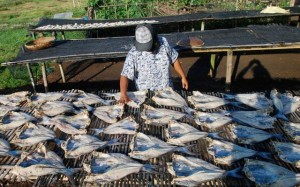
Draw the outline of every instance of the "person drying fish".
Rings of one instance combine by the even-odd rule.
[[[160,90],[168,87],[172,87],[172,82],[170,76],[169,65],[172,65],[177,73],[181,78],[182,86],[184,89],[188,89],[188,82],[180,63],[178,59],[178,52],[173,48],[169,44],[165,37],[157,36],[151,24],[138,24],[135,30],[135,44],[132,48],[127,55],[121,74],[120,81],[120,89],[121,95],[119,101],[121,103],[127,103],[130,99],[127,94],[128,85],[130,80],[134,80],[137,90]]]

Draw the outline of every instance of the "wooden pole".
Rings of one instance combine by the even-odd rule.
[[[226,72],[226,76],[225,91],[228,92],[230,91],[231,83],[232,70],[233,52],[230,48],[227,52],[227,59]]]
[[[62,66],[62,62],[60,61],[59,60],[58,65],[60,70],[63,83],[67,82],[66,81],[64,71]]]
[[[46,94],[48,91],[48,85],[47,76],[45,64],[43,61],[42,66],[42,73],[44,85],[45,91]]]
[[[34,82],[32,70],[30,66],[30,63],[26,63],[27,68],[29,75],[31,83],[32,84],[34,93],[36,93],[36,91],[35,82]]]

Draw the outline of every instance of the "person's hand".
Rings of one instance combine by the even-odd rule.
[[[181,79],[182,83],[182,88],[183,88],[187,90],[188,90],[188,82],[186,78],[184,77]]]
[[[121,94],[120,96],[119,103],[124,104],[128,103],[130,100],[131,99],[127,96],[126,92],[125,94]]]

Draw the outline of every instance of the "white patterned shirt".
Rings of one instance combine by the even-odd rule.
[[[159,37],[160,46],[156,55],[151,52],[144,51],[144,52],[137,51],[135,47],[132,48],[127,55],[123,68],[121,75],[126,77],[131,80],[134,80],[137,90],[148,90],[146,89],[155,90],[159,90],[163,89],[167,87],[172,87],[172,82],[170,76],[170,72],[169,65],[174,63],[178,57],[178,52],[168,44],[167,40],[163,37]]]

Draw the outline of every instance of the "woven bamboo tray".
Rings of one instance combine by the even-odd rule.
[[[55,37],[40,37],[42,38],[38,38],[38,39],[27,42],[25,45],[26,48],[33,51],[38,50],[44,49],[52,46],[53,44],[54,39],[55,41]]]

